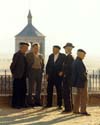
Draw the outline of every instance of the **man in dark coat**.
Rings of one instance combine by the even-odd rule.
[[[84,115],[91,115],[89,114],[88,114],[86,110],[87,98],[87,75],[86,68],[82,60],[84,59],[86,52],[84,50],[80,49],[77,51],[77,57],[75,61],[73,62],[72,71],[72,76],[73,86],[73,90],[76,90],[74,97],[74,102],[73,100],[74,104],[73,102],[74,105],[73,112],[77,114],[79,114],[79,106],[80,108],[80,113]]]
[[[71,54],[72,53],[72,49],[75,47],[71,44],[73,43],[67,43],[64,47],[66,55],[63,66],[63,92],[64,106],[65,109],[64,109],[63,113],[67,113],[72,111],[72,90],[71,92],[72,88],[72,82],[71,78],[72,72],[72,64],[74,60]]]
[[[56,87],[57,95],[57,105],[59,109],[61,109],[62,103],[62,68],[64,60],[65,55],[60,53],[59,50],[60,52],[60,47],[58,45],[54,45],[56,46],[53,46],[53,52],[49,57],[46,67],[46,76],[48,81],[47,90],[47,103],[46,107],[51,107],[52,105],[53,89],[54,85]]]
[[[25,53],[28,49],[28,45],[29,47],[28,43],[20,43],[20,50],[14,54],[12,62],[10,67],[13,78],[13,90],[12,103],[12,107],[15,108],[20,108],[25,107],[25,103],[26,91],[26,76],[27,64],[25,56]]]

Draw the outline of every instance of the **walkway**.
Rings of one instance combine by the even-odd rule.
[[[56,107],[51,108],[47,109],[44,109],[40,107],[33,108],[21,109],[13,109],[9,107],[5,106],[1,106],[0,109],[0,125],[100,125],[100,108],[99,106],[93,107],[88,107],[88,112],[91,113],[91,116],[87,116],[75,115],[73,113],[67,114],[61,114],[61,110],[57,110]]]

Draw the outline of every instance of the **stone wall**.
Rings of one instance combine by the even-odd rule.
[[[88,105],[91,106],[93,106],[100,105],[100,94],[93,94],[89,95],[88,101]],[[11,96],[0,96],[0,105],[5,105],[6,104],[7,105],[11,105]],[[44,105],[46,105],[46,100],[47,96],[45,95],[41,95],[41,103]],[[56,96],[54,93],[53,100],[53,105],[56,106],[57,102],[56,104],[57,101]]]

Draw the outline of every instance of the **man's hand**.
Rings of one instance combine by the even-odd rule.
[[[63,76],[63,72],[59,72],[59,75],[60,77]]]

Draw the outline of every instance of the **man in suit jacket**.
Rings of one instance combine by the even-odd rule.
[[[56,45],[54,46],[53,47],[53,52],[49,57],[46,67],[46,74],[48,82],[47,89],[47,103],[46,107],[51,107],[52,105],[53,88],[55,85],[57,92],[57,104],[59,109],[61,109],[62,103],[62,68],[64,60],[65,55],[60,53],[59,50],[60,52],[60,47]]]
[[[73,43],[67,43],[64,47],[66,55],[63,66],[63,92],[64,106],[65,109],[64,110],[62,113],[67,113],[72,111],[72,90],[71,92],[72,88],[72,82],[71,78],[72,72],[72,64],[74,60],[71,54],[72,53],[72,49],[75,47],[71,44]]]
[[[76,95],[74,95],[74,105],[73,112],[77,114],[79,114],[79,106],[80,108],[80,113],[84,115],[91,115],[89,114],[88,114],[86,110],[87,98],[87,75],[86,68],[82,60],[84,59],[86,52],[84,50],[80,49],[77,51],[77,57],[75,61],[73,62],[72,71],[72,77],[74,90],[76,87]]]
[[[39,53],[40,47],[41,46],[37,43],[33,43],[32,47],[32,51],[29,52],[29,54],[28,52],[26,56],[28,65],[28,75],[29,83],[29,87],[28,91],[29,89],[28,98],[28,105],[33,106],[41,106],[40,98],[41,88],[42,79],[42,75],[44,68],[44,60],[43,56]],[[32,92],[34,91],[32,91],[34,87],[34,86],[36,82],[36,86],[34,99],[34,103],[33,104],[32,97]]]
[[[20,50],[14,54],[12,62],[10,67],[13,78],[13,90],[12,103],[12,107],[15,108],[21,108],[25,106],[26,89],[26,76],[27,64],[25,56],[25,53],[28,49],[28,45],[29,47],[28,43],[20,43]]]

